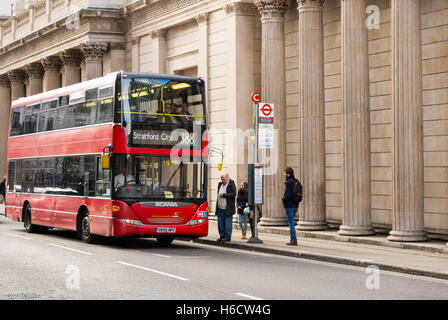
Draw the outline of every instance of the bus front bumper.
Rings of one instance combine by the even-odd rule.
[[[113,236],[116,237],[141,236],[156,237],[160,236],[189,237],[195,238],[199,237],[203,237],[208,235],[208,218],[205,222],[195,225],[137,225],[126,223],[119,219],[113,217]]]

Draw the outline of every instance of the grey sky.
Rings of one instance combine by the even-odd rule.
[[[12,0],[0,0],[0,14],[1,16],[8,15],[9,17],[11,10],[11,3],[14,1]]]

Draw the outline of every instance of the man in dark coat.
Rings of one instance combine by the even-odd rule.
[[[285,186],[286,186],[283,198],[282,199],[283,205],[285,209],[290,229],[290,242],[287,243],[287,245],[292,245],[297,246],[297,240],[295,226],[295,222],[294,220],[298,210],[298,202],[294,201],[293,196],[294,185],[296,180],[294,176],[294,172],[292,168],[289,167],[285,169],[285,180],[286,178]]]
[[[6,175],[0,183],[0,193],[3,198],[4,199],[2,199],[5,204],[6,184]]]
[[[221,174],[221,181],[218,185],[218,196],[216,204],[216,213],[218,217],[218,229],[220,237],[217,241],[221,243],[227,241],[231,241],[233,215],[235,214],[235,210],[236,186],[233,180],[228,177],[230,176],[226,173]]]

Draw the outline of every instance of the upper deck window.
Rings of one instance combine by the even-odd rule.
[[[114,103],[113,95],[114,91],[114,86],[108,86],[106,87],[94,88],[76,92],[39,103],[13,108],[11,112],[11,129],[10,136],[14,136],[26,134],[79,127],[103,123],[112,122]]]
[[[10,135],[13,136],[22,135],[23,133],[25,116],[23,115],[25,114],[23,105],[22,107],[15,108],[11,110],[11,130]]]
[[[183,82],[166,79],[127,77],[123,79],[123,110],[118,110],[123,116],[123,120],[127,123],[137,123],[160,124],[167,123],[171,124],[186,125],[193,124],[194,120],[204,125],[204,110],[203,99],[201,89],[198,83],[194,81],[190,82]]]

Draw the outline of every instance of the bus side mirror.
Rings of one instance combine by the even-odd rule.
[[[105,170],[109,170],[110,168],[110,154],[108,153],[104,153],[101,155],[102,169]]]

